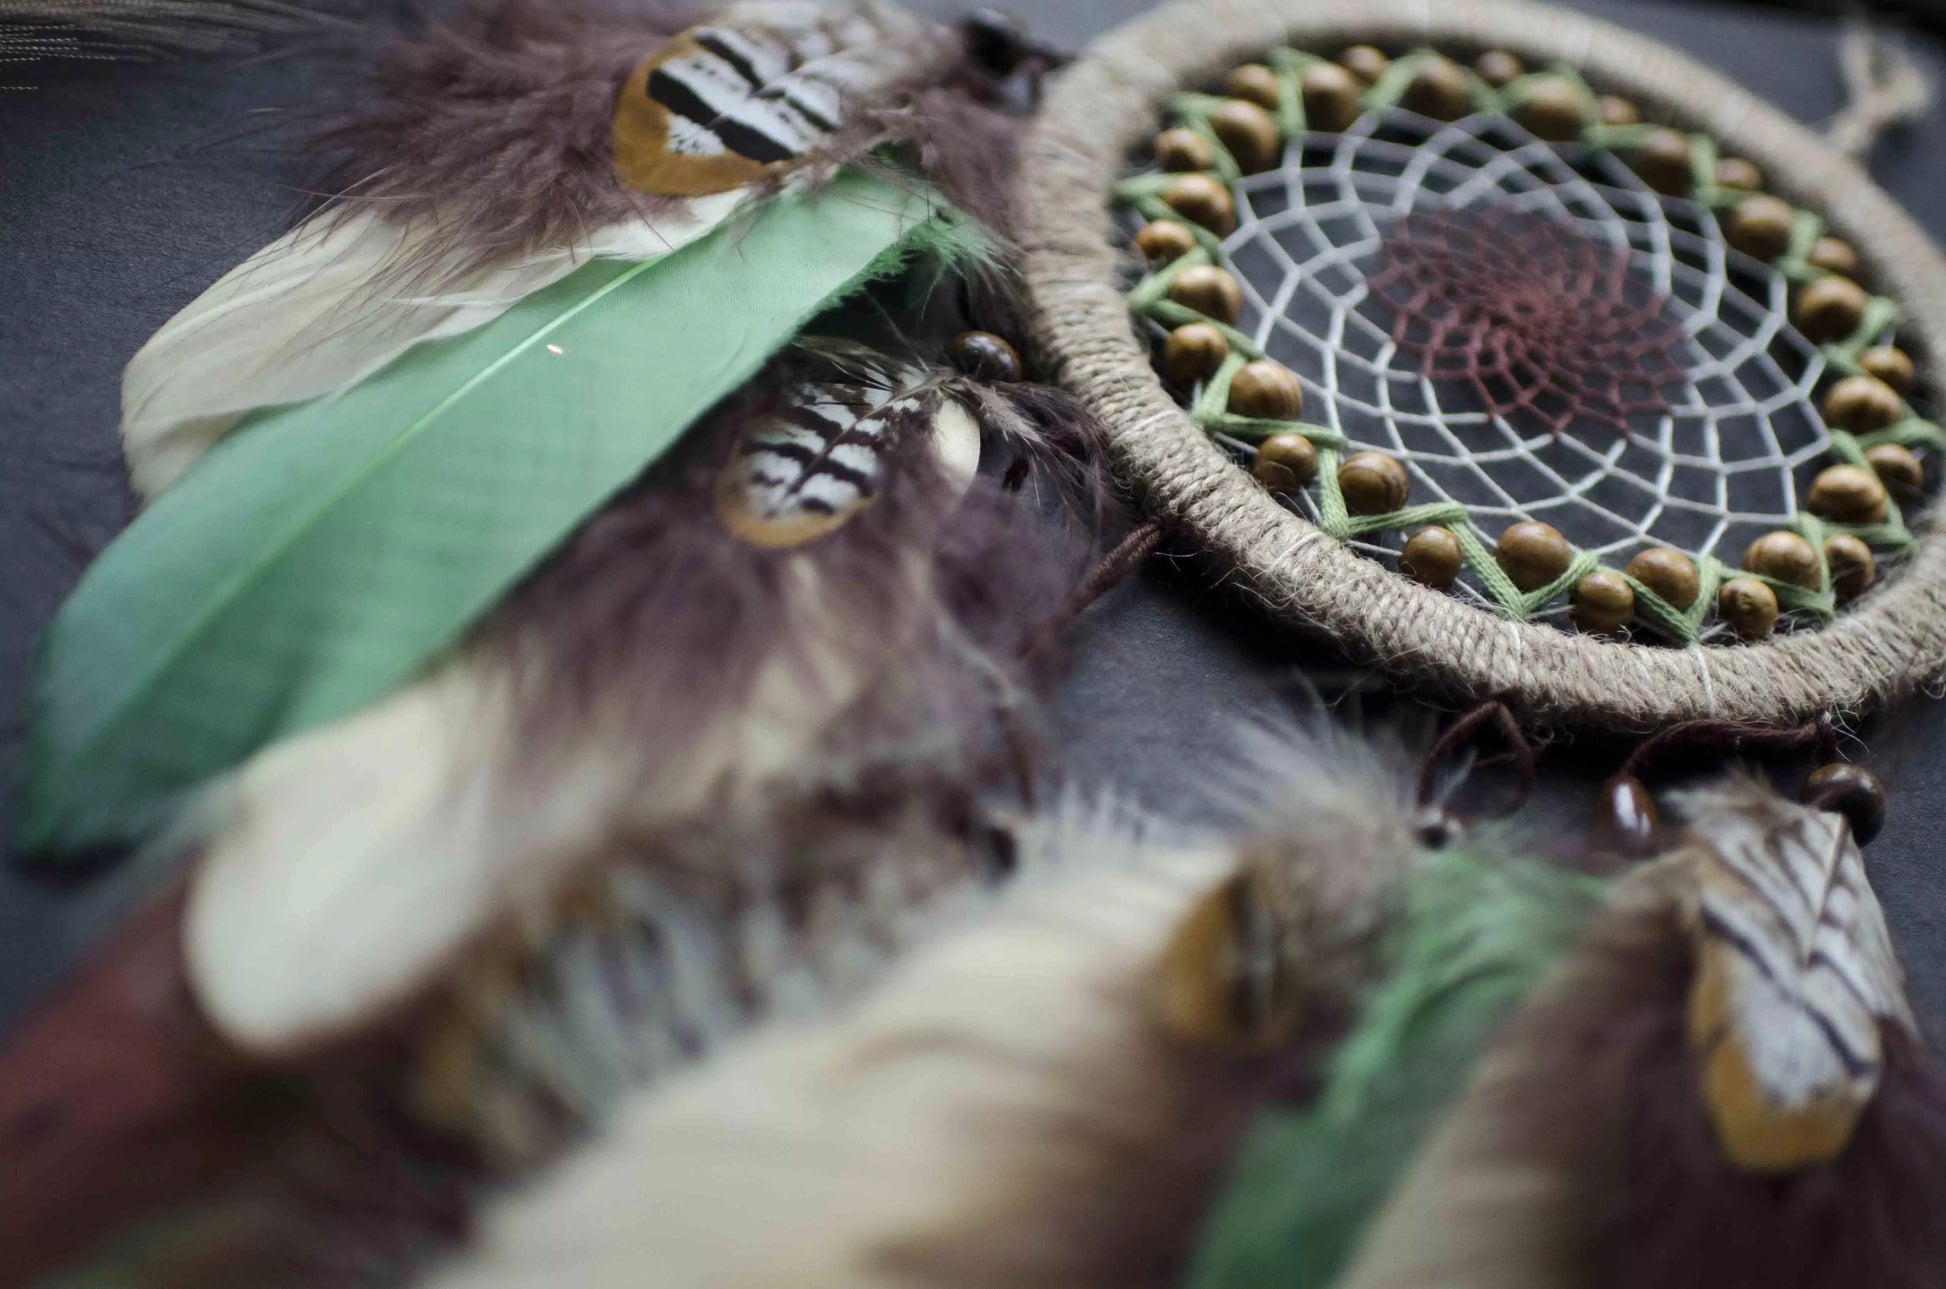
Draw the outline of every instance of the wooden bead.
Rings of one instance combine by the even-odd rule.
[[[1618,574],[1604,570],[1599,570],[1582,577],[1571,591],[1571,612],[1573,620],[1581,630],[1595,634],[1613,634],[1620,631],[1634,616],[1635,596],[1632,587]]]
[[[1802,803],[1815,809],[1840,814],[1847,820],[1854,839],[1862,846],[1871,842],[1881,831],[1886,815],[1886,791],[1877,776],[1863,766],[1835,763],[1822,766],[1808,776],[1799,794]]]
[[[1262,106],[1240,99],[1227,99],[1209,117],[1209,126],[1246,175],[1260,173],[1275,166],[1282,156],[1282,140],[1275,121]]]
[[[1268,437],[1257,447],[1252,464],[1252,474],[1271,491],[1284,494],[1293,493],[1308,485],[1316,476],[1318,465],[1316,449],[1310,441],[1300,434],[1284,433]]]
[[[1153,150],[1156,165],[1162,170],[1172,172],[1197,172],[1211,170],[1215,164],[1213,153],[1204,138],[1186,127],[1176,127],[1164,131],[1156,137]]]
[[[1180,385],[1188,386],[1212,377],[1229,355],[1229,343],[1222,331],[1207,323],[1191,323],[1174,329],[1165,341],[1162,358],[1162,369],[1167,379]]]
[[[1137,233],[1134,240],[1137,248],[1153,265],[1171,262],[1196,248],[1197,242],[1194,234],[1183,224],[1169,220],[1159,220],[1148,224]]]
[[[1345,49],[1337,62],[1367,85],[1375,83],[1389,68],[1389,58],[1381,51],[1370,45],[1356,45]]]
[[[1237,220],[1234,198],[1226,186],[1208,175],[1185,174],[1172,181],[1162,194],[1162,200],[1185,218],[1221,236],[1226,235],[1235,229]]]
[[[1497,89],[1504,88],[1524,73],[1524,66],[1519,58],[1506,50],[1488,50],[1477,57],[1473,64],[1475,72],[1490,85]]]
[[[1775,197],[1761,194],[1745,198],[1734,208],[1725,224],[1725,237],[1731,246],[1754,259],[1769,262],[1779,258],[1789,249],[1796,214],[1789,204]]]
[[[1858,434],[1864,434],[1889,427],[1903,418],[1903,401],[1890,385],[1871,375],[1859,374],[1840,379],[1825,395],[1822,406],[1826,424]]]
[[[1340,490],[1348,510],[1355,515],[1387,514],[1402,509],[1409,494],[1410,482],[1404,467],[1395,459],[1382,453],[1366,451],[1358,453],[1346,459],[1339,468],[1337,478]]]
[[[1017,382],[1023,378],[1023,365],[1017,349],[1005,339],[991,332],[972,330],[957,334],[949,343],[948,356],[954,366],[963,373],[978,380],[993,382]]]
[[[1862,287],[1848,278],[1834,275],[1821,278],[1805,286],[1798,292],[1795,303],[1796,325],[1805,338],[1815,343],[1837,341],[1850,336],[1860,326],[1868,298]]]
[[[1822,574],[1818,553],[1808,540],[1796,532],[1779,530],[1758,537],[1746,550],[1742,563],[1744,570],[1764,577],[1814,590],[1819,587]]]
[[[1430,526],[1418,530],[1407,539],[1401,552],[1399,568],[1401,573],[1417,583],[1437,590],[1448,590],[1457,578],[1464,564],[1463,551],[1455,535],[1444,527]]]
[[[1868,464],[1893,497],[1904,503],[1912,503],[1920,498],[1924,485],[1924,468],[1920,460],[1910,449],[1895,443],[1881,443],[1866,450],[1865,457]]]
[[[1524,592],[1537,590],[1559,579],[1567,571],[1574,554],[1564,536],[1550,525],[1534,521],[1523,521],[1512,525],[1503,531],[1496,545],[1495,560],[1518,589]]]
[[[1225,324],[1233,325],[1240,319],[1242,308],[1242,292],[1235,278],[1223,269],[1207,265],[1193,265],[1180,271],[1172,281],[1168,293],[1171,300]]]
[[[1260,63],[1249,63],[1231,70],[1225,81],[1225,93],[1230,97],[1254,103],[1268,110],[1276,111],[1281,105],[1281,81],[1270,67]]]
[[[1694,561],[1681,551],[1666,546],[1646,549],[1632,558],[1625,569],[1626,573],[1676,610],[1686,612],[1694,605],[1700,592],[1700,577]]]
[[[1824,551],[1833,590],[1841,600],[1851,600],[1864,593],[1875,582],[1875,559],[1870,549],[1861,539],[1849,534],[1838,534],[1825,539]]]
[[[1732,156],[1719,159],[1714,169],[1714,180],[1719,187],[1750,192],[1758,192],[1764,187],[1764,174],[1754,162],[1744,158]]]
[[[1835,523],[1856,525],[1882,522],[1888,514],[1889,498],[1885,484],[1869,469],[1851,465],[1837,465],[1826,468],[1815,478],[1806,499],[1806,506],[1812,513]]]
[[[1770,635],[1778,619],[1780,608],[1775,592],[1766,584],[1753,578],[1735,578],[1724,583],[1717,593],[1717,613],[1744,640],[1760,640]]]
[[[1867,348],[1860,353],[1857,360],[1860,367],[1866,374],[1876,377],[1901,395],[1910,393],[1916,377],[1912,360],[1904,351],[1894,346],[1886,345]]]
[[[1641,118],[1639,110],[1633,102],[1624,97],[1609,94],[1599,96],[1597,100],[1597,110],[1600,121],[1605,125],[1614,126],[1639,124]]]
[[[1514,118],[1535,137],[1550,142],[1568,142],[1579,138],[1588,121],[1590,106],[1583,90],[1573,82],[1562,76],[1540,76],[1528,82],[1526,92],[1513,112]]]
[[[1341,133],[1355,122],[1362,113],[1362,85],[1352,73],[1333,63],[1317,63],[1308,68],[1300,78],[1299,87],[1308,128],[1327,133]]]
[[[1423,59],[1415,69],[1402,98],[1402,106],[1421,115],[1440,121],[1456,120],[1468,114],[1472,105],[1470,86],[1465,71],[1450,59],[1438,54],[1432,54]]]
[[[1631,160],[1636,173],[1653,189],[1666,195],[1681,195],[1688,192],[1693,182],[1692,149],[1689,137],[1680,131],[1665,128],[1655,130],[1640,143]]]
[[[1824,236],[1815,240],[1806,257],[1807,263],[1814,268],[1844,277],[1854,278],[1858,275],[1859,263],[1855,249],[1843,239],[1833,236]]]
[[[1230,386],[1227,407],[1232,414],[1255,419],[1294,421],[1301,416],[1303,408],[1303,391],[1298,379],[1288,368],[1269,360],[1255,360],[1236,371]]]
[[[1641,781],[1633,776],[1617,774],[1603,785],[1597,816],[1597,830],[1608,842],[1629,855],[1642,856],[1653,852],[1659,817],[1653,798]]]

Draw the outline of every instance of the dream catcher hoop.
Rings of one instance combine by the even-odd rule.
[[[1946,541],[1919,519],[1924,456],[1946,441],[1913,406],[1912,379],[1946,358],[1946,263],[1925,234],[1851,160],[1726,79],[1654,42],[1574,14],[1509,0],[1461,4],[1182,1],[1126,27],[1094,48],[1053,89],[1028,143],[1023,190],[1027,286],[1042,353],[1112,427],[1111,456],[1162,520],[1204,548],[1274,614],[1322,630],[1349,650],[1473,698],[1505,698],[1531,719],[1627,730],[1704,719],[1773,727],[1869,706],[1929,681],[1946,657]]]

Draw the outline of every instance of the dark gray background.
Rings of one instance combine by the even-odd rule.
[[[34,91],[0,91],[0,619],[0,837],[11,838],[28,674],[34,642],[91,555],[107,543],[132,514],[115,437],[120,369],[146,336],[230,266],[282,231],[307,198],[290,186],[298,170],[274,128],[316,97],[318,73],[310,59],[289,55],[240,63],[42,68]],[[1316,689],[1354,724],[1409,720],[1421,709],[1388,695],[1382,678],[1349,669],[1324,646],[1270,627],[1221,593],[1194,562],[1162,559],[1110,596],[1073,633],[1078,665],[1056,700],[1051,729],[1081,784],[1112,785],[1159,808],[1189,811],[1242,719],[1314,707]],[[1890,823],[1867,857],[1924,1012],[1946,1015],[1946,883],[1936,870],[1937,830],[1946,802],[1946,732],[1937,702],[1921,699],[1868,729],[1872,762],[1895,787]],[[1648,32],[1728,72],[1805,121],[1822,121],[1841,104],[1834,24],[1819,19],[1669,0],[1585,0],[1576,7]],[[0,877],[0,1034],[146,885],[138,873],[61,884],[8,869]],[[1873,173],[1937,234],[1946,235],[1946,110],[1880,145]],[[1593,787],[1626,751],[1586,741],[1549,750],[1535,818],[1551,837],[1579,827],[1589,814]],[[1041,38],[1072,47],[1149,6],[1145,0],[1014,0]],[[1946,85],[1946,60],[1930,42],[1916,46],[1936,85]],[[930,0],[915,6],[947,16],[968,6]],[[382,21],[396,10],[389,0],[363,6]]]

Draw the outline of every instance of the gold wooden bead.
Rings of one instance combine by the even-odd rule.
[[[1874,376],[1861,374],[1842,378],[1827,392],[1821,407],[1827,424],[1859,435],[1888,427],[1903,419],[1903,402],[1891,386]]]
[[[1883,828],[1886,811],[1886,791],[1879,778],[1863,766],[1843,763],[1823,765],[1808,776],[1800,791],[1800,802],[1815,809],[1840,814],[1847,820],[1854,839],[1861,845],[1869,844]]]
[[[1664,128],[1650,133],[1637,148],[1631,160],[1638,175],[1653,189],[1661,193],[1674,196],[1686,193],[1693,183],[1692,146],[1689,137],[1680,131]]]
[[[1227,187],[1211,176],[1199,174],[1185,174],[1173,180],[1163,192],[1162,200],[1185,218],[1221,236],[1234,231],[1237,220],[1234,198]]]
[[[1402,508],[1409,494],[1410,480],[1404,468],[1396,459],[1381,453],[1368,451],[1358,453],[1346,459],[1339,468],[1337,477],[1340,490],[1349,512],[1358,515],[1388,514]]]
[[[1455,535],[1445,527],[1429,526],[1412,533],[1403,546],[1399,566],[1400,572],[1412,580],[1435,590],[1448,590],[1456,580],[1464,562],[1463,551]]]
[[[1578,580],[1571,594],[1571,613],[1574,621],[1581,630],[1595,634],[1615,634],[1634,616],[1635,596],[1632,588],[1619,574],[1599,569]]]
[[[1535,78],[1527,84],[1526,93],[1513,112],[1516,120],[1534,136],[1545,141],[1568,142],[1579,138],[1588,120],[1589,104],[1582,89],[1565,77],[1549,75]]]
[[[1600,96],[1597,100],[1597,110],[1600,121],[1606,125],[1614,126],[1638,124],[1641,119],[1639,110],[1633,102],[1621,96],[1609,94]]]
[[[1405,108],[1435,120],[1450,121],[1465,116],[1471,109],[1470,87],[1465,71],[1450,59],[1433,53],[1421,61],[1416,68],[1401,100]]]
[[[1281,107],[1281,81],[1270,67],[1260,63],[1251,63],[1239,66],[1231,71],[1225,81],[1225,93],[1231,97],[1251,102],[1272,111]]]
[[[1652,796],[1640,780],[1631,775],[1619,774],[1603,784],[1596,822],[1599,832],[1626,854],[1641,856],[1653,853],[1659,818]]]
[[[1277,165],[1282,153],[1282,141],[1275,121],[1264,108],[1253,102],[1232,98],[1221,103],[1209,117],[1209,126],[1246,174],[1260,173]]]
[[[1374,83],[1384,75],[1390,64],[1389,59],[1383,52],[1370,45],[1355,45],[1344,50],[1338,60],[1341,65],[1368,85]]]
[[[1308,485],[1316,476],[1318,464],[1315,446],[1303,435],[1284,432],[1267,438],[1257,447],[1252,464],[1252,474],[1271,491],[1284,494],[1293,493]]]
[[[1241,317],[1242,303],[1241,289],[1233,276],[1223,269],[1207,265],[1192,265],[1179,272],[1172,281],[1168,293],[1170,299],[1208,317],[1233,326]]]
[[[1573,558],[1573,552],[1564,536],[1552,526],[1535,521],[1524,521],[1513,524],[1503,531],[1496,545],[1494,558],[1516,587],[1524,592],[1537,590],[1555,581],[1566,572]]]
[[[1909,356],[1902,350],[1893,345],[1869,347],[1860,353],[1857,362],[1864,372],[1884,382],[1902,396],[1911,391],[1915,378],[1914,366]]]
[[[1725,236],[1730,245],[1744,254],[1764,262],[1775,260],[1789,249],[1795,213],[1789,204],[1773,196],[1759,194],[1744,198],[1732,211],[1725,225]]]
[[[1678,611],[1687,611],[1694,605],[1700,590],[1700,577],[1694,561],[1687,555],[1673,548],[1664,546],[1643,550],[1631,559],[1625,569],[1626,573]]]
[[[1229,343],[1223,332],[1213,325],[1198,322],[1186,324],[1173,330],[1164,343],[1161,366],[1166,377],[1177,384],[1187,386],[1210,378],[1229,355]]]
[[[1770,635],[1776,624],[1780,611],[1780,606],[1774,591],[1766,584],[1753,578],[1735,578],[1724,583],[1717,593],[1717,613],[1744,640],[1760,640]]]
[[[1859,270],[1859,262],[1855,249],[1843,239],[1833,236],[1824,236],[1816,239],[1805,257],[1809,265],[1825,272],[1855,279]]]
[[[1820,517],[1839,524],[1865,524],[1881,522],[1887,517],[1889,502],[1886,486],[1870,469],[1851,465],[1836,465],[1823,470],[1814,480],[1806,501],[1807,508]]]
[[[1236,372],[1230,384],[1227,407],[1232,414],[1256,419],[1294,421],[1301,416],[1303,408],[1303,391],[1297,378],[1288,368],[1269,360],[1256,360],[1245,365]]]
[[[1868,298],[1863,288],[1849,278],[1833,275],[1821,278],[1805,286],[1798,292],[1795,303],[1795,316],[1798,329],[1812,343],[1836,342],[1849,336],[1860,326]]]
[[[1024,376],[1024,366],[1017,350],[1010,341],[994,333],[978,330],[970,330],[954,335],[948,346],[948,356],[956,368],[972,378],[989,382],[1018,382]]]
[[[1213,154],[1206,141],[1194,131],[1185,127],[1176,127],[1164,131],[1156,137],[1153,150],[1156,164],[1162,170],[1172,172],[1197,172],[1211,170],[1215,164]]]
[[[1497,89],[1505,87],[1524,73],[1524,68],[1520,59],[1508,51],[1495,49],[1484,52],[1474,60],[1474,71],[1487,83]]]
[[[1137,233],[1134,240],[1138,250],[1154,265],[1172,262],[1196,248],[1197,242],[1194,235],[1185,224],[1169,220],[1159,220],[1148,224]]]
[[[1714,173],[1715,182],[1719,187],[1750,192],[1758,192],[1764,187],[1764,174],[1754,162],[1744,158],[1731,156],[1722,158],[1717,162]]]
[[[1798,533],[1786,530],[1778,530],[1761,536],[1747,548],[1742,563],[1743,570],[1778,581],[1816,590],[1821,583],[1821,566],[1817,551],[1810,542]]]
[[[1355,122],[1362,113],[1362,85],[1352,73],[1334,63],[1317,63],[1307,68],[1300,78],[1299,87],[1308,128],[1329,133],[1341,133]]]
[[[1867,463],[1885,486],[1892,496],[1905,503],[1917,501],[1922,493],[1924,482],[1924,468],[1918,457],[1909,449],[1897,443],[1882,443],[1867,449],[1864,455]]]
[[[1824,549],[1833,589],[1842,600],[1854,599],[1870,587],[1875,579],[1875,559],[1869,547],[1859,538],[1850,534],[1837,534],[1826,539]]]

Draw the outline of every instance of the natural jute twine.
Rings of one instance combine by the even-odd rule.
[[[1780,195],[1816,210],[1858,249],[1870,281],[1904,308],[1903,336],[1925,371],[1946,372],[1946,263],[1923,231],[1842,154],[1729,80],[1664,46],[1610,25],[1524,0],[1178,0],[1115,32],[1078,59],[1051,89],[1025,143],[1022,226],[1034,345],[1063,381],[1107,418],[1112,461],[1154,511],[1191,539],[1274,614],[1322,632],[1352,654],[1460,696],[1505,698],[1532,722],[1640,731],[1691,719],[1791,726],[1822,713],[1851,714],[1926,684],[1946,663],[1946,537],[1923,515],[1904,570],[1833,625],[1756,645],[1677,648],[1615,643],[1498,616],[1415,584],[1333,540],[1273,498],[1211,442],[1163,387],[1133,326],[1119,276],[1125,264],[1112,234],[1111,188],[1171,97],[1280,45],[1329,52],[1354,42],[1455,49],[1505,48],[1531,61],[1565,60],[1599,88],[1633,97],[1653,120],[1713,135],[1727,151],[1757,161]]]

